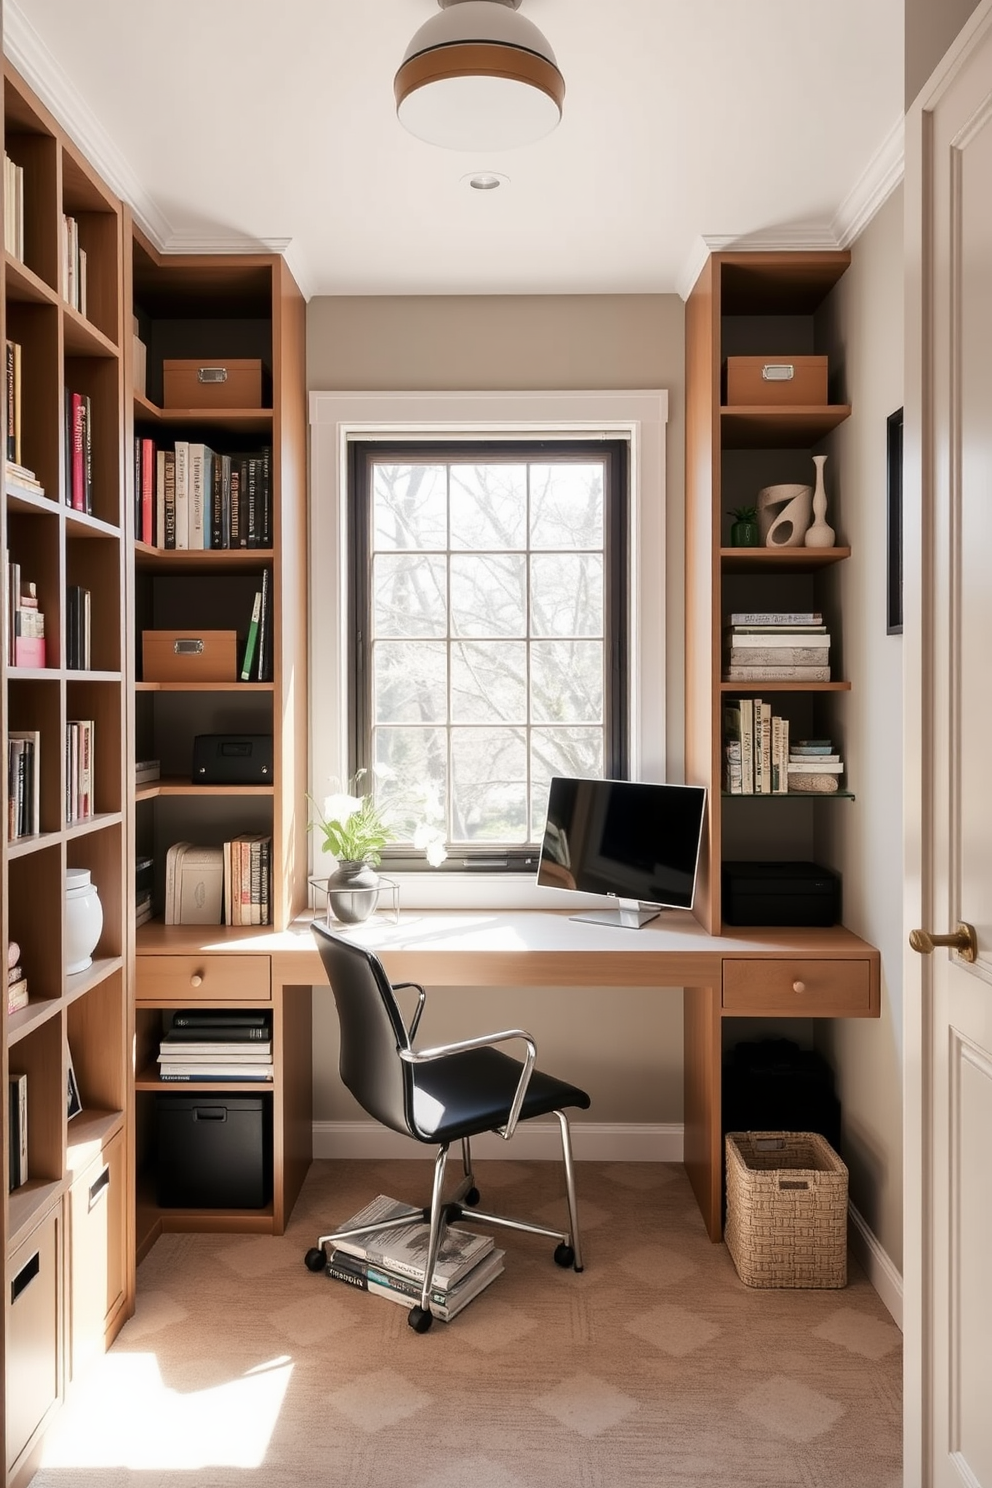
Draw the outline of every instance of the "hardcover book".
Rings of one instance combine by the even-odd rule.
[[[429,1226],[424,1220],[413,1220],[404,1226],[335,1241],[335,1249],[351,1254],[369,1263],[387,1268],[394,1273],[411,1278],[423,1285],[429,1240]],[[432,1280],[434,1287],[449,1290],[494,1248],[493,1236],[449,1225],[445,1231]],[[408,1206],[382,1194],[340,1227],[345,1229],[401,1216]]]

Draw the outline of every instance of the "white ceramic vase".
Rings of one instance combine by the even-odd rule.
[[[65,930],[64,953],[66,973],[71,975],[86,970],[92,963],[92,953],[99,941],[103,926],[103,911],[96,886],[92,883],[89,869],[66,869],[65,882]]]
[[[793,483],[787,483],[761,488],[757,498],[757,513],[760,538],[762,545],[772,548],[801,546],[811,515],[812,486]]]
[[[827,501],[824,480],[824,467],[827,455],[813,455],[813,460],[816,472],[812,499],[813,521],[806,531],[804,540],[805,546],[813,548],[833,548],[835,541],[835,531],[825,520]]]

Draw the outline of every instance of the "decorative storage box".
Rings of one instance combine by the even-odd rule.
[[[142,631],[142,680],[146,682],[233,682],[237,680],[237,632],[233,630],[189,632],[169,631]]]
[[[725,406],[754,405],[791,405],[822,406],[828,403],[827,380],[827,358],[824,354],[791,357],[775,357],[731,356],[726,359]]]
[[[163,1207],[224,1208],[261,1208],[270,1202],[272,1194],[271,1149],[272,1104],[269,1098],[200,1091],[197,1095],[165,1094],[156,1095],[157,1201]]]
[[[803,1132],[738,1132],[725,1135],[727,1204],[725,1240],[741,1280],[748,1286],[763,1288],[838,1288],[847,1285],[846,1241],[848,1173],[845,1164],[821,1135]]]
[[[219,359],[213,362],[197,359],[167,360],[163,361],[163,407],[168,408],[260,408],[262,404],[262,364],[260,359]]]

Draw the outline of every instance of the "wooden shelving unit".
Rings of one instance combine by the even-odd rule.
[[[8,820],[7,730],[36,730],[40,740],[40,831],[2,844],[1,942],[17,942],[31,997],[28,1006],[12,1014],[2,1007],[2,1129],[5,1373],[4,1468],[8,1485],[28,1482],[47,1423],[73,1377],[117,1332],[134,1303],[127,1150],[131,1128],[128,1065],[132,1022],[128,989],[128,681],[123,650],[126,607],[126,545],[123,460],[122,209],[17,73],[3,64],[4,150],[24,171],[24,260],[5,249],[2,261],[4,335],[21,346],[21,464],[34,471],[44,495],[6,483],[0,513],[3,549],[36,586],[46,630],[45,666],[15,667],[8,656],[6,611],[0,677],[4,706],[4,823]],[[65,875],[70,868],[89,868],[102,905],[104,925],[89,968],[67,974]],[[66,390],[88,394],[92,418],[92,511],[72,510],[64,426]],[[84,819],[66,823],[66,725],[74,719],[94,719],[93,809]],[[9,1192],[7,1075],[28,1076],[28,1180]],[[69,669],[67,652],[68,590],[76,584],[92,593],[92,656],[89,670]],[[82,314],[64,299],[60,259],[64,214],[75,219],[86,258],[87,308]],[[66,1091],[70,1053],[84,1109],[69,1120]]]
[[[141,1256],[162,1230],[282,1231],[309,1158],[309,1121],[300,1116],[310,1088],[310,996],[300,988],[288,1007],[272,991],[266,957],[227,957],[227,946],[250,944],[251,928],[162,924],[167,848],[178,839],[214,846],[243,831],[272,834],[272,926],[283,929],[306,905],[306,840],[298,825],[306,788],[306,545],[305,302],[278,255],[161,256],[133,226],[127,231],[126,297],[147,348],[147,386],[129,397],[129,436],[146,436],[167,449],[174,439],[202,440],[218,452],[272,447],[272,548],[265,549],[162,550],[141,542],[132,543],[134,612],[129,641],[136,757],[161,759],[162,779],[133,790],[136,853],[155,860],[157,915],[137,932],[136,1003],[137,1211],[137,1251]],[[222,1091],[260,1094],[271,1107],[273,1197],[261,1210],[207,1210],[159,1206],[156,1199],[155,1099],[165,1091],[220,1099]],[[272,1016],[274,1070],[271,1085],[168,1085],[157,1078],[158,1043],[170,1012],[187,1006],[266,1007]],[[243,638],[262,570],[268,569],[272,587],[273,680],[217,683],[145,681],[141,672],[141,632],[178,625],[237,630]],[[267,406],[253,409],[165,409],[161,406],[163,359],[257,357],[266,371]],[[263,786],[202,786],[191,781],[192,741],[200,733],[272,733],[274,782]]]
[[[843,736],[843,714],[835,709],[851,685],[843,676],[844,626],[836,596],[836,567],[851,557],[850,547],[773,549],[730,548],[728,507],[753,502],[760,487],[782,481],[813,483],[812,452],[852,411],[842,397],[821,407],[727,406],[722,402],[723,366],[727,355],[793,356],[817,351],[816,313],[850,263],[848,252],[714,253],[704,267],[686,306],[687,430],[686,529],[686,767],[688,780],[709,787],[709,810],[696,913],[707,930],[717,935],[722,929],[721,862],[734,858],[815,857],[816,813],[853,797],[850,789],[820,797],[805,794],[737,797],[722,793],[722,707],[727,696],[757,694],[790,719],[793,734]],[[725,682],[722,670],[723,616],[734,610],[772,611],[822,609],[832,634],[832,680],[825,682]],[[755,812],[761,811],[760,849],[754,846]],[[827,518],[837,525],[832,503]]]

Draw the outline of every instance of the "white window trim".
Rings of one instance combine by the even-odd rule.
[[[630,450],[630,773],[633,780],[664,781],[666,724],[665,629],[665,493],[667,390],[591,391],[364,392],[311,392],[309,402],[311,433],[310,521],[310,791],[318,801],[347,776],[347,646],[348,560],[346,507],[348,448],[350,441],[552,437],[628,439]],[[396,874],[403,908],[503,908],[565,907],[561,892],[539,888],[528,875],[469,872]],[[311,847],[311,873],[320,874],[326,859]],[[580,904],[581,896],[569,895],[569,903]]]

